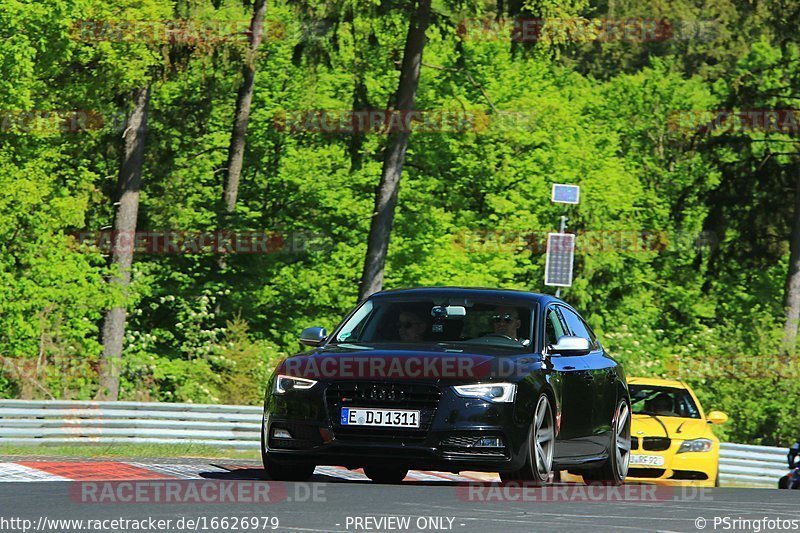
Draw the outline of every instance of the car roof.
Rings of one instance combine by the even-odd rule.
[[[683,381],[658,378],[642,377],[628,377],[626,381],[630,384],[650,386],[654,386],[678,388],[690,390],[690,389]]]
[[[468,295],[475,298],[527,300],[531,302],[537,302],[545,304],[551,301],[562,301],[550,295],[518,290],[475,287],[426,287],[395,289],[383,291],[374,294],[369,298],[398,297],[451,297]]]

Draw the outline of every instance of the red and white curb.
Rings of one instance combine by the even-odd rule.
[[[261,468],[250,465],[238,464],[156,464],[140,462],[100,461],[21,461],[0,463],[0,482],[99,481],[129,480],[184,479],[201,479],[218,478],[223,474]],[[410,471],[405,480],[420,482],[490,482],[499,481],[498,475],[490,473],[470,472],[457,475],[449,473],[424,471]],[[368,481],[362,470],[348,470],[342,467],[320,466],[315,469],[315,475],[341,480],[360,481]],[[317,477],[316,481],[325,481]]]

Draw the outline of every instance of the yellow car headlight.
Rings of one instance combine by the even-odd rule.
[[[707,452],[711,450],[713,444],[711,440],[702,438],[701,439],[685,440],[681,445],[677,453],[696,452]]]

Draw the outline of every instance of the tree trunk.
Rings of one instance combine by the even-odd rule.
[[[242,69],[243,79],[238,92],[234,122],[229,148],[227,165],[225,175],[224,203],[226,213],[231,213],[235,210],[246,142],[246,136],[251,107],[256,69],[257,50],[261,44],[266,6],[266,0],[255,0],[250,28],[248,53]]]
[[[392,131],[389,136],[380,183],[376,193],[375,203],[368,241],[368,245],[360,287],[359,298],[360,300],[382,289],[387,251],[390,239],[400,180],[405,158],[410,132],[401,127],[400,131]],[[417,9],[410,22],[402,63],[395,110],[403,114],[413,110],[420,73],[423,51],[426,41],[425,32],[429,22],[431,0],[419,0]]]
[[[134,91],[134,106],[127,120],[124,135],[124,152],[118,180],[119,197],[114,226],[112,254],[112,265],[118,266],[118,273],[109,281],[121,288],[122,294],[126,295],[130,280],[130,270],[132,263],[137,222],[139,198],[147,124],[147,111],[151,88],[145,87]],[[122,304],[107,311],[103,328],[103,350],[100,361],[99,390],[95,399],[117,400],[119,392],[119,377],[126,318],[126,307]]]
[[[363,131],[357,129],[353,133],[349,143],[350,169],[351,173],[359,171],[362,167],[363,157],[363,146],[365,135]],[[357,72],[353,93],[353,111],[358,112],[368,111],[370,107],[367,95],[367,88],[365,84],[362,72]]]
[[[800,174],[798,174],[795,196],[794,218],[792,232],[790,238],[790,257],[784,299],[784,304],[786,312],[786,318],[784,328],[783,343],[784,351],[788,353],[794,353],[798,329],[798,321],[800,317]]]

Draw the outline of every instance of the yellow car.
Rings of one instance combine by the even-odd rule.
[[[649,378],[628,378],[632,412],[630,461],[626,482],[648,482],[663,485],[688,485],[708,487],[718,486],[719,439],[711,432],[710,424],[723,424],[729,417],[720,411],[712,411],[706,416],[697,398],[691,388],[681,381]],[[563,472],[561,476],[561,481],[580,481],[579,477]]]
[[[628,378],[631,399],[632,421],[631,431],[632,447],[627,480],[671,484],[711,487],[719,485],[718,468],[720,442],[711,430],[710,424],[722,424],[728,420],[728,415],[719,411],[712,411],[706,416],[697,398],[691,388],[681,381],[647,378]]]

